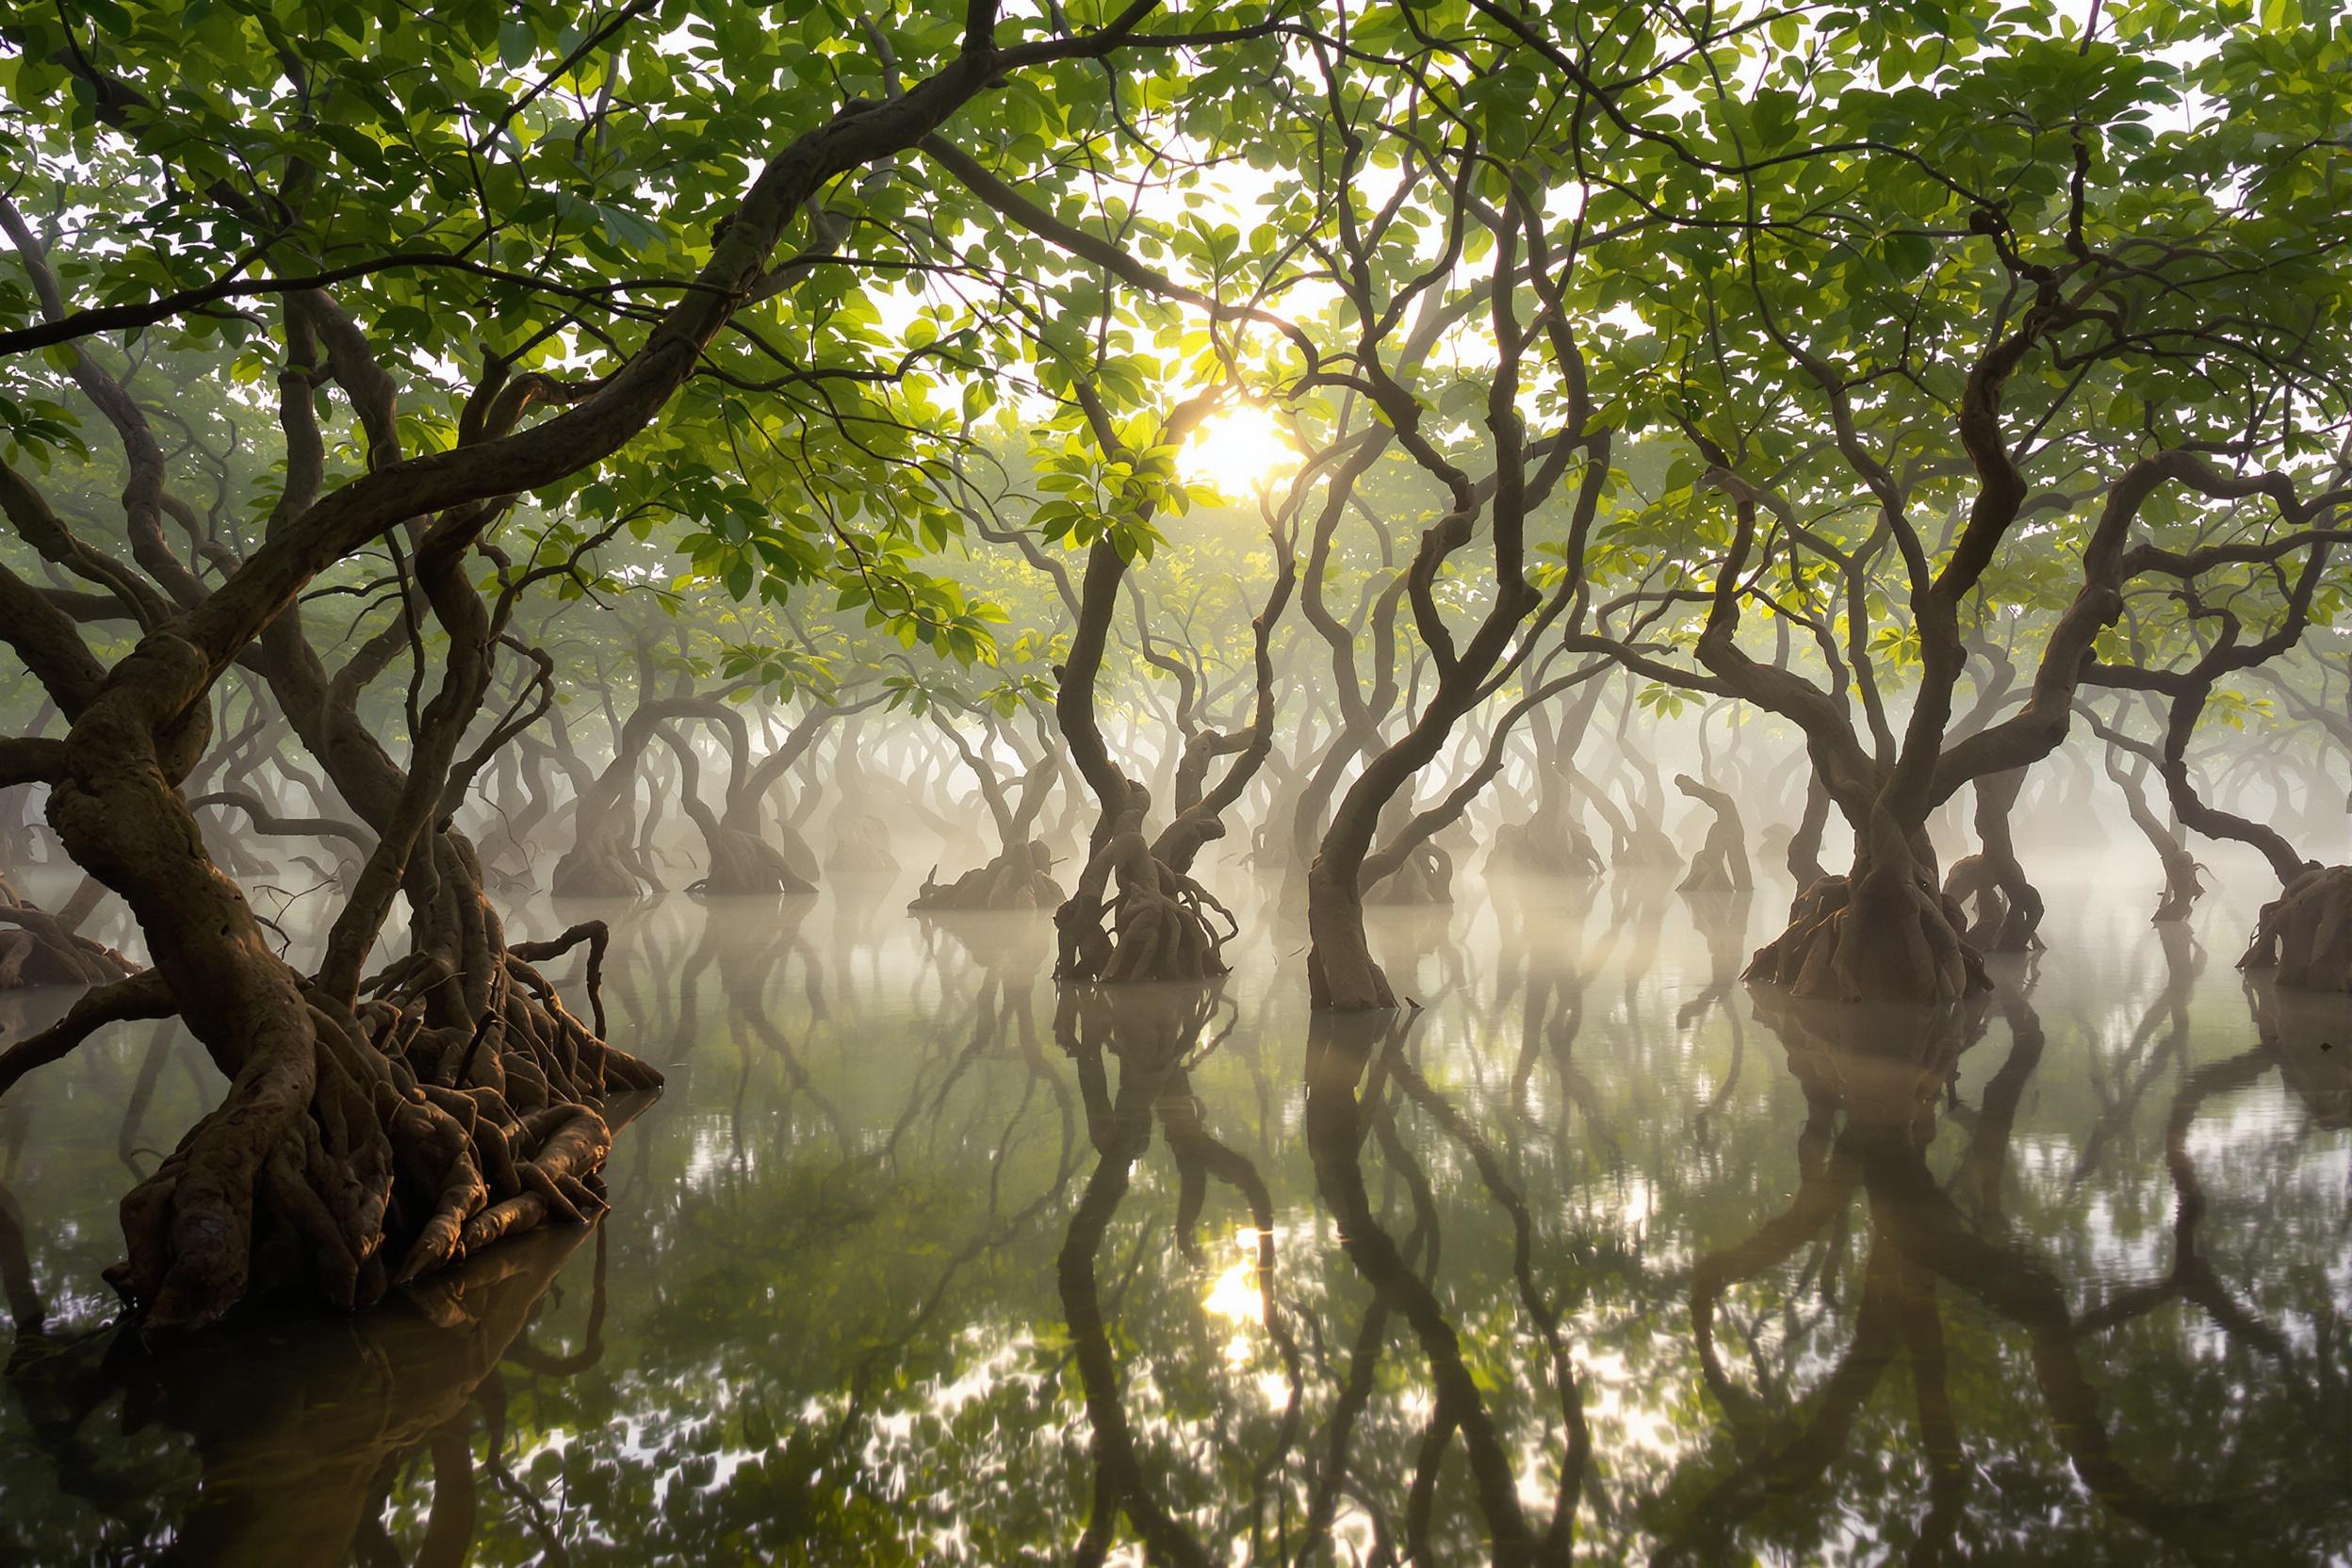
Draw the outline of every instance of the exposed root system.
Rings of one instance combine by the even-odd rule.
[[[708,831],[710,863],[706,874],[688,885],[687,892],[701,896],[754,896],[770,897],[814,893],[816,885],[798,872],[785,851],[749,834],[721,825]]]
[[[2003,890],[2001,870],[1991,857],[1974,853],[1955,860],[1948,871],[1942,890],[1945,900],[1961,910],[1966,921],[1964,934],[1968,941],[1985,953],[2019,953],[2042,950],[2044,945],[2036,933],[2043,911],[2040,897],[2028,885],[2015,901]]]
[[[2285,988],[2352,993],[2352,867],[2337,866],[2311,869],[2287,885],[2279,897],[2262,907],[2251,943],[2238,965],[2242,970],[2272,970],[2276,983]]]
[[[1060,907],[1067,895],[1050,874],[1054,857],[1043,843],[1036,841],[1000,854],[997,858],[946,884],[938,883],[936,867],[907,907],[912,911],[1007,910]]]
[[[1912,876],[1876,876],[1866,871],[1857,877],[1825,876],[1800,894],[1792,906],[1789,927],[1756,954],[1744,976],[1752,982],[1783,987],[1798,998],[1838,1001],[1952,1002],[1990,988],[1980,953],[1964,939],[1962,911],[1930,884]]]
[[[1148,792],[1130,781],[1119,816],[1107,825],[1073,892],[1055,911],[1059,951],[1054,977],[1061,982],[1198,980],[1227,972],[1221,947],[1239,931],[1236,919],[1196,881],[1160,858],[1142,829],[1151,804]]]
[[[312,990],[305,1018],[255,1021],[259,1037],[221,1105],[196,1124],[162,1166],[122,1202],[127,1254],[107,1278],[155,1326],[188,1326],[214,1320],[253,1294],[302,1285],[339,1307],[371,1303],[390,1286],[439,1272],[500,1239],[552,1221],[580,1224],[604,1207],[598,1174],[612,1142],[602,1106],[609,1095],[659,1086],[660,1073],[605,1041],[600,983],[606,927],[590,922],[550,941],[505,947],[474,1025],[432,1022],[436,994],[460,982],[440,960],[412,956],[368,981],[358,1008],[343,1013]],[[572,1013],[534,963],[586,944],[592,1023]]]

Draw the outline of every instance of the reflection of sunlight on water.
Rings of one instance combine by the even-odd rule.
[[[1266,1304],[1257,1273],[1261,1233],[1244,1226],[1234,1237],[1242,1256],[1217,1275],[1202,1301],[1203,1310],[1213,1318],[1231,1323],[1234,1329],[1223,1347],[1223,1360],[1233,1374],[1242,1375],[1271,1349],[1263,1331],[1266,1323]],[[1283,1369],[1264,1365],[1247,1379],[1267,1409],[1282,1409],[1291,1397],[1291,1383]]]
[[[1236,1323],[1263,1324],[1265,1315],[1264,1300],[1258,1287],[1254,1261],[1236,1261],[1219,1275],[1203,1300],[1204,1309],[1212,1315]]]
[[[1035,1336],[1023,1329],[1003,1336],[990,1350],[954,1378],[935,1384],[930,1400],[933,1411],[947,1414],[974,1399],[984,1397],[1007,1378],[1027,1367],[1036,1347]],[[986,1345],[988,1337],[975,1331],[963,1336],[971,1343]]]
[[[1210,1315],[1236,1324],[1253,1324],[1263,1327],[1266,1320],[1266,1305],[1257,1276],[1257,1257],[1260,1236],[1254,1229],[1243,1228],[1234,1238],[1243,1255],[1218,1275],[1203,1300],[1203,1308]],[[1247,1345],[1245,1337],[1237,1333],[1235,1343]],[[1229,1350],[1229,1359],[1239,1359]]]
[[[1622,1179],[1625,1194],[1617,1217],[1631,1245],[1638,1247],[1645,1240],[1650,1223],[1658,1208],[1658,1196],[1654,1184],[1645,1176],[1628,1173]]]
[[[1331,1538],[1335,1549],[1331,1560],[1354,1564],[1368,1562],[1379,1538],[1375,1521],[1371,1514],[1359,1504],[1350,1499],[1342,1502],[1332,1523]]]
[[[1583,1392],[1586,1418],[1595,1440],[1596,1452],[1613,1452],[1620,1469],[1663,1476],[1671,1473],[1699,1447],[1697,1436],[1689,1427],[1687,1413],[1676,1409],[1688,1390],[1674,1379],[1661,1379],[1648,1372],[1637,1377],[1630,1362],[1621,1353],[1592,1349],[1590,1339],[1570,1350]],[[1599,1327],[1596,1321],[1586,1317],[1581,1324],[1588,1336]]]

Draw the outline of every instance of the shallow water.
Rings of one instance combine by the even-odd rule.
[[[1310,1021],[1298,937],[1254,909],[1223,986],[1056,999],[1044,917],[912,921],[903,887],[836,890],[801,910],[668,901],[617,919],[614,1032],[669,1068],[670,1088],[620,1135],[602,1224],[528,1238],[359,1318],[254,1321],[192,1346],[148,1348],[104,1333],[115,1200],[218,1091],[212,1069],[168,1030],[126,1030],[33,1078],[0,1106],[0,1175],[21,1217],[22,1246],[0,1252],[15,1330],[0,1391],[0,1560],[35,1562],[475,1563],[1567,1560],[2118,1562],[2345,1560],[2352,1543],[2352,1004],[2262,1002],[2231,969],[2248,910],[2218,897],[2168,941],[2143,923],[2153,896],[2092,864],[2051,892],[2048,956],[2009,965],[1982,1011],[1941,1017],[1776,1007],[1734,978],[1788,895],[1697,902],[1638,881],[1475,892],[1454,910],[1375,915],[1376,947],[1421,1009],[1403,1022]],[[520,936],[559,923],[544,905],[516,916]]]

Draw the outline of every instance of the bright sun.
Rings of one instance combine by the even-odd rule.
[[[1182,476],[1190,483],[1209,485],[1230,500],[1242,501],[1290,472],[1299,462],[1298,454],[1282,433],[1270,413],[1246,406],[1217,415],[1201,423],[1186,443],[1181,460]]]

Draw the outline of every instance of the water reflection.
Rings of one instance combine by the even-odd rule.
[[[1275,911],[1243,912],[1264,939],[1213,986],[1054,988],[1051,923],[1038,914],[904,917],[902,892],[874,880],[807,901],[652,900],[621,917],[610,988],[616,1025],[675,1065],[669,1093],[618,1140],[603,1223],[498,1250],[435,1294],[352,1321],[253,1323],[188,1351],[147,1350],[105,1331],[113,1193],[218,1092],[199,1054],[141,1024],[0,1102],[0,1296],[14,1325],[0,1398],[0,1560],[41,1561],[1298,1563],[2320,1560],[2351,1549],[2352,1004],[2250,989],[2206,956],[2240,917],[2224,906],[2154,932],[2054,890],[2045,955],[1974,1007],[1916,1012],[1807,1007],[1750,990],[1738,972],[1785,893],[1680,895],[1663,871],[1569,885],[1527,878],[1447,908],[1378,911],[1374,941],[1419,1009],[1378,1020],[1308,1017]]]
[[[1377,1504],[1369,1509],[1378,1557],[1430,1561],[1442,1529],[1451,1557],[1488,1540],[1497,1564],[1566,1562],[1590,1446],[1580,1394],[1561,1331],[1561,1310],[1534,1277],[1534,1223],[1497,1157],[1457,1106],[1435,1089],[1406,1051],[1412,1019],[1323,1014],[1315,1019],[1307,1046],[1305,1124],[1319,1192],[1349,1260],[1376,1296],[1366,1311],[1358,1354],[1377,1355],[1392,1315],[1410,1331],[1426,1364],[1429,1396],[1400,1522]],[[1512,1234],[1511,1275],[1520,1308],[1540,1341],[1553,1404],[1522,1419],[1532,1430],[1512,1432],[1510,1413],[1494,1408],[1453,1320],[1418,1260],[1434,1272],[1441,1232],[1424,1167],[1408,1150],[1396,1123],[1398,1101],[1408,1103],[1447,1144],[1445,1153],[1474,1168],[1489,1200],[1509,1217]],[[1411,1251],[1397,1242],[1373,1203],[1363,1159],[1368,1135],[1412,1195]],[[1457,1443],[1477,1511],[1477,1525],[1459,1513],[1442,1524],[1437,1517],[1439,1481]],[[1536,1456],[1527,1467],[1551,1483],[1547,1518],[1532,1516],[1523,1500],[1518,1457],[1523,1448]],[[1342,1434],[1328,1461],[1337,1472],[1348,1462]]]
[[[11,1527],[31,1532],[18,1543],[39,1562],[113,1555],[74,1528],[95,1520],[106,1537],[118,1526],[153,1543],[150,1509],[165,1498],[177,1503],[160,1559],[171,1562],[323,1564],[390,1561],[439,1566],[470,1560],[481,1526],[481,1493],[493,1488],[530,1517],[533,1499],[512,1474],[506,1367],[518,1366],[535,1377],[569,1377],[594,1366],[599,1350],[593,1328],[581,1352],[552,1356],[529,1344],[528,1328],[584,1231],[535,1233],[334,1327],[252,1320],[196,1345],[147,1346],[109,1333],[50,1344],[23,1321],[6,1376],[59,1494],[89,1511],[12,1511]],[[606,1255],[600,1240],[594,1248],[592,1326],[602,1317]]]

